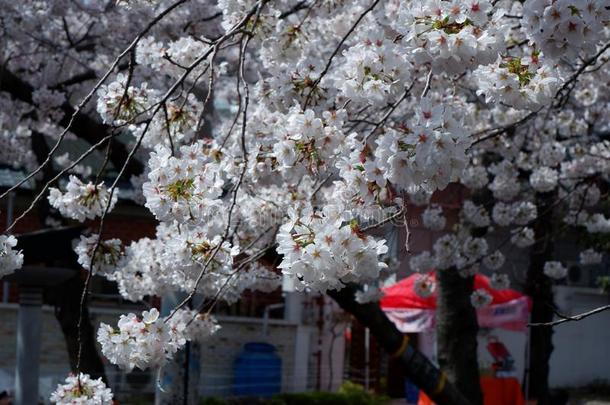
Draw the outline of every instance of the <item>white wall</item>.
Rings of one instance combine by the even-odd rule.
[[[605,380],[610,383],[610,310],[589,317],[577,322],[567,322],[554,327],[553,343],[555,348],[551,357],[550,368],[551,366],[550,383],[552,387],[580,386],[589,384],[597,380]],[[594,289],[564,286],[557,286],[555,292],[555,300],[562,314],[573,315],[588,311],[600,306],[607,305],[610,301],[609,296]]]

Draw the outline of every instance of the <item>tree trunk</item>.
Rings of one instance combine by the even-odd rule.
[[[537,207],[539,215],[533,226],[535,232],[536,242],[531,248],[525,293],[532,298],[531,323],[542,323],[551,322],[554,317],[554,303],[552,287],[552,282],[543,272],[545,262],[551,258],[553,253],[553,245],[551,239],[553,232],[552,207],[554,195],[537,195]],[[529,361],[527,377],[527,383],[529,398],[538,400],[538,404],[543,405],[549,404],[549,392],[548,381],[550,356],[553,350],[552,339],[553,331],[551,327],[535,327],[530,329],[530,336]]]
[[[473,403],[462,395],[452,383],[448,381],[444,373],[437,368],[420,352],[411,345],[406,338],[386,316],[378,305],[373,303],[361,304],[357,303],[353,297],[357,286],[349,285],[339,291],[328,291],[327,294],[332,298],[346,311],[352,314],[360,323],[369,328],[371,333],[385,350],[399,360],[405,371],[406,376],[422,390],[435,402],[440,405],[467,405]]]
[[[78,359],[78,326],[81,294],[84,287],[84,283],[80,276],[79,274],[56,288],[55,297],[55,314],[63,332],[67,347],[71,369],[75,373]],[[82,336],[81,334],[83,347],[81,356],[80,371],[89,375],[94,378],[101,378],[107,383],[104,367],[103,363],[97,349],[97,345],[95,337],[95,331],[90,319],[89,314],[88,307],[83,308]]]
[[[438,289],[436,318],[437,324],[437,348],[439,365],[446,371],[450,380],[459,387],[464,395],[474,404],[483,404],[483,397],[480,385],[480,379],[477,348],[478,344],[477,339],[479,329],[476,310],[471,304],[470,297],[474,289],[474,276],[462,277],[454,266],[448,269],[436,271]],[[491,212],[493,198],[492,193],[487,189],[475,191],[471,196],[472,200],[475,204],[483,205]],[[486,237],[487,227],[469,229],[472,237]]]
[[[436,316],[437,324],[438,364],[445,370],[450,381],[454,383],[473,404],[483,404],[477,356],[477,343],[478,323],[475,309],[470,302],[470,296],[473,290],[474,277],[462,277],[455,267],[443,270],[436,271],[438,286],[437,311]]]

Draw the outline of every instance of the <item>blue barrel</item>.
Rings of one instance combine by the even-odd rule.
[[[281,359],[276,353],[276,348],[272,345],[266,343],[253,342],[245,344],[243,350],[236,359],[234,363],[234,375],[233,394],[241,396],[247,396],[268,397],[280,392],[281,386]]]

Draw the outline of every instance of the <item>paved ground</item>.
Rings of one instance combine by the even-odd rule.
[[[570,405],[610,405],[610,400],[591,400],[573,399],[575,400],[571,400],[567,403]],[[405,400],[401,399],[393,399],[390,403],[389,405],[410,405]]]

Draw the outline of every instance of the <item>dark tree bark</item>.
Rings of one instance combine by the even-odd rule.
[[[475,309],[470,302],[470,296],[473,290],[474,276],[463,278],[455,267],[444,270],[436,271],[438,285],[437,308],[436,316],[437,325],[438,360],[441,367],[445,370],[450,381],[452,381],[473,404],[483,404],[477,356],[477,343],[478,323]]]
[[[555,197],[551,194],[539,194],[536,198],[538,217],[533,226],[536,239],[535,244],[531,247],[525,292],[532,300],[531,323],[544,323],[551,322],[554,317],[554,301],[552,287],[552,282],[543,272],[545,262],[551,258],[553,253],[553,245],[552,241],[553,231],[552,205]],[[549,361],[553,350],[552,339],[553,329],[549,327],[535,327],[530,329],[530,351],[527,379],[528,394],[530,399],[537,399],[540,405],[549,405],[549,388],[548,384],[549,368]]]
[[[66,343],[71,369],[75,373],[78,360],[78,342],[79,336],[78,325],[79,319],[81,294],[84,287],[84,280],[78,275],[57,287],[54,295],[55,307],[55,315],[61,327]],[[107,383],[105,372],[104,365],[98,352],[94,328],[92,324],[87,305],[83,309],[83,318],[81,335],[83,348],[81,356],[80,371],[89,375],[94,378],[101,378]]]
[[[32,149],[36,157],[38,164],[42,164],[48,155],[50,150],[44,138],[44,135],[36,131],[33,131],[31,137]],[[41,226],[45,227],[45,221],[50,216],[57,220],[64,222],[60,216],[53,214],[48,199],[44,198],[38,203],[38,208],[37,213]],[[50,181],[56,174],[51,163],[42,168],[42,177],[36,181],[36,193],[39,193],[42,189],[43,185]]]
[[[438,292],[437,301],[437,333],[438,355],[439,364],[447,373],[450,380],[459,386],[464,395],[470,399],[473,404],[483,404],[483,398],[480,386],[480,380],[477,348],[478,344],[477,339],[479,329],[476,311],[469,300],[474,288],[474,276],[463,278],[454,266],[448,269],[437,271]],[[471,198],[474,203],[484,206],[489,212],[493,207],[493,197],[489,189],[473,192]],[[481,228],[472,228],[469,233],[474,237],[484,237],[487,232],[487,227]]]
[[[83,140],[92,145],[99,142],[110,133],[111,128],[103,124],[84,113],[80,111],[74,118],[70,131]],[[22,80],[17,75],[0,65],[0,91],[4,91],[10,94],[13,98],[33,105],[32,96],[34,88],[28,83]],[[110,159],[114,166],[120,168],[126,161],[128,156],[128,152],[123,144],[115,141],[111,150]],[[65,115],[58,124],[63,127],[67,127],[75,110],[67,101],[60,108]],[[135,159],[131,159],[127,166],[126,171],[127,175],[133,174],[134,175],[140,174],[143,170],[142,164]]]
[[[355,301],[354,294],[357,286],[349,285],[339,291],[328,291],[327,294],[332,298],[346,311],[350,313],[363,325],[369,328],[372,334],[387,353],[396,357],[404,368],[406,376],[428,395],[433,401],[440,405],[464,405],[473,403],[465,398],[451,381],[448,381],[444,373],[433,365],[425,356],[406,341],[405,337],[386,316],[378,305],[373,303],[361,304]]]

